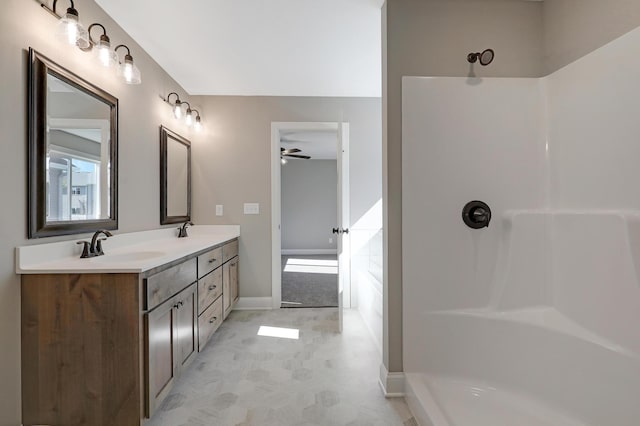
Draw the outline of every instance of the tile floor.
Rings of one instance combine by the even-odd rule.
[[[234,311],[221,326],[207,346],[194,360],[147,426],[219,426],[355,425],[417,426],[402,398],[385,399],[377,383],[380,355],[357,311],[345,310],[344,333],[337,333],[337,308],[318,309],[284,309],[269,311]],[[256,335],[262,325],[300,330],[298,340]]]

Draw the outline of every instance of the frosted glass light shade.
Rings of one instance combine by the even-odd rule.
[[[82,49],[87,49],[90,45],[88,32],[79,21],[78,16],[70,11],[72,9],[68,9],[67,12],[58,22],[56,30],[56,38],[65,44],[72,46],[76,46]]]
[[[111,48],[109,42],[105,42],[101,40],[93,48],[93,54],[96,61],[102,66],[108,68],[115,66],[118,62],[118,58],[116,53]]]
[[[139,70],[135,64],[134,64],[132,59],[129,59],[128,54],[124,62],[119,64],[118,71],[118,75],[123,79],[125,83],[130,84],[141,84],[141,74]]]

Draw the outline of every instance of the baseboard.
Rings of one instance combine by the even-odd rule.
[[[403,372],[397,372],[389,373],[386,368],[384,364],[380,364],[380,372],[379,383],[384,394],[386,398],[401,397],[405,397],[405,377]]]
[[[337,254],[337,249],[282,249],[281,252],[282,255],[333,255]]]
[[[237,303],[234,308],[234,310],[272,310],[272,297],[240,297]]]

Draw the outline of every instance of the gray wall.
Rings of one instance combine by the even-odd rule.
[[[636,0],[546,0],[542,2],[518,0],[387,0],[383,9],[383,177],[385,240],[385,309],[387,321],[384,325],[384,362],[389,371],[402,371],[402,237],[401,205],[402,201],[401,163],[402,145],[401,76],[468,76],[471,68],[465,59],[467,52],[492,47],[496,52],[496,60],[489,67],[474,67],[473,71],[479,77],[539,77],[554,71],[640,25],[640,3]]]
[[[337,227],[337,160],[310,160],[291,160],[281,168],[281,216],[282,250],[300,249],[304,250],[313,249],[337,249],[337,242],[331,228]]]
[[[545,0],[543,4],[544,70],[545,75],[557,70],[615,39],[640,25],[640,1],[634,0]]]
[[[75,0],[82,23],[100,22],[105,25],[113,43],[127,43],[142,74],[143,84],[139,86],[128,86],[119,82],[113,73],[105,73],[90,63],[90,56],[75,49],[59,46],[53,36],[56,20],[32,0],[8,0],[3,2],[0,17],[0,73],[3,93],[0,99],[0,123],[3,151],[0,157],[0,169],[3,177],[0,181],[0,192],[6,201],[0,207],[0,345],[0,426],[20,425],[20,279],[14,272],[14,248],[21,245],[42,243],[64,239],[71,240],[86,238],[86,235],[30,241],[26,240],[26,205],[27,51],[30,46],[67,68],[119,98],[120,174],[120,227],[119,232],[159,228],[159,125],[164,124],[192,139],[193,144],[198,145],[198,139],[181,126],[176,126],[168,106],[159,98],[172,91],[184,92],[179,86],[91,0]],[[59,8],[68,8],[68,3],[59,1]],[[201,111],[205,121],[208,113],[194,104]]]
[[[351,222],[354,223],[380,199],[381,195],[381,100],[374,98],[241,97],[210,96],[198,98],[207,111],[207,127],[209,134],[207,143],[194,147],[193,183],[194,219],[198,224],[237,224],[241,225],[240,254],[242,258],[240,297],[271,297],[271,166],[270,155],[272,122],[350,122],[351,181]],[[243,205],[246,201],[260,203],[260,215],[243,215]],[[215,204],[224,204],[224,217],[215,216]]]

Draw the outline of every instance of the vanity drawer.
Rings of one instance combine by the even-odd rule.
[[[238,240],[234,240],[226,244],[222,247],[223,255],[223,262],[226,262],[234,257],[238,255]]]
[[[201,313],[222,294],[223,284],[223,274],[222,268],[217,268],[217,269],[198,280],[198,312]]]
[[[207,342],[222,323],[223,319],[222,297],[220,297],[208,308],[207,308],[203,314],[198,317],[198,335],[199,351],[202,351]]]
[[[199,256],[198,257],[198,276],[199,278],[204,276],[218,267],[222,264],[223,255],[222,251],[222,247],[218,247]]]
[[[153,275],[145,279],[145,296],[144,300],[145,304],[144,308],[149,311],[197,280],[196,259],[194,258]]]

